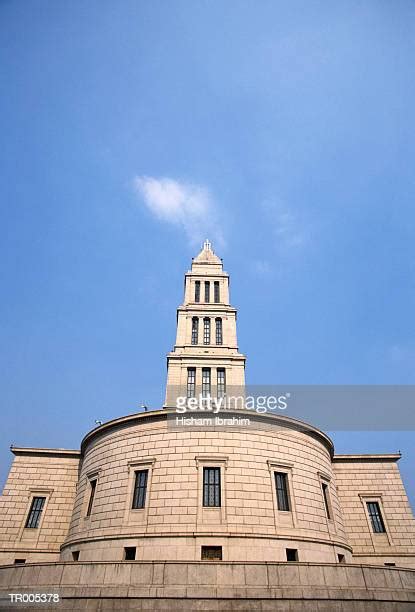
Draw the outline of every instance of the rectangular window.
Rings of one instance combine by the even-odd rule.
[[[385,527],[381,513],[379,503],[377,502],[367,502],[367,508],[368,512],[371,522],[374,533],[385,533],[386,531]]]
[[[283,511],[290,511],[289,495],[288,490],[288,478],[287,473],[282,472],[275,472],[275,483],[277,500],[278,510]]]
[[[218,368],[217,371],[217,397],[220,398],[225,397],[226,391],[226,386],[225,369],[223,368]]]
[[[222,559],[222,547],[220,546],[202,546],[201,549],[201,560],[216,561],[221,561]]]
[[[222,345],[223,341],[222,324],[222,320],[221,318],[217,318],[216,321],[216,344],[218,345]]]
[[[205,302],[208,303],[210,302],[210,283],[209,281],[205,281],[204,288],[205,286]]]
[[[343,554],[337,554],[339,564],[340,563],[345,563],[345,555]]]
[[[220,301],[220,296],[219,281],[215,281],[214,284],[214,301],[215,303],[219,303]]]
[[[26,521],[25,528],[29,528],[33,529],[38,528],[41,516],[46,499],[46,497],[33,497],[29,513]]]
[[[24,564],[26,563],[26,559],[18,558],[17,558],[14,560],[14,564]]]
[[[293,549],[287,548],[286,550],[286,554],[287,562],[297,562],[298,560],[298,551],[297,549]]]
[[[193,317],[192,320],[192,327],[191,344],[193,345],[197,345],[198,343],[198,336],[199,320],[197,317]]]
[[[79,561],[80,551],[78,550],[74,551],[72,551],[72,560],[75,562]]]
[[[203,341],[204,345],[209,345],[210,343],[210,335],[211,337],[210,330],[210,320],[209,318],[205,318],[204,321],[204,337]]]
[[[325,507],[327,518],[330,519],[332,518],[331,514],[329,494],[329,485],[325,483],[322,483],[322,489]]]
[[[195,281],[195,302],[200,302],[200,281]]]
[[[203,507],[221,507],[221,495],[220,472],[220,467],[205,467],[203,470]]]
[[[187,371],[187,398],[191,398],[195,397],[196,374],[196,369],[194,368],[188,368]]]
[[[133,495],[132,509],[141,509],[145,507],[146,491],[147,487],[148,475],[148,470],[140,470],[135,472],[134,494]]]
[[[209,368],[202,368],[202,397],[205,398],[211,395],[211,369]]]
[[[125,547],[124,550],[124,560],[127,561],[131,561],[136,559],[136,547]]]
[[[97,480],[95,479],[90,481],[90,494],[88,506],[86,516],[90,516],[92,509],[96,490]]]

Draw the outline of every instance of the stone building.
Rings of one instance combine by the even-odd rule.
[[[245,389],[245,356],[238,351],[235,310],[229,301],[229,277],[207,240],[185,277],[184,302],[177,310],[177,336],[174,348],[167,356],[168,369],[165,407],[127,416],[97,426],[82,439],[80,450],[11,447],[14,459],[0,502],[0,607],[11,608],[8,592],[59,592],[61,609],[233,610],[238,601],[238,610],[415,610],[415,523],[398,468],[399,454],[359,455],[336,455],[331,439],[319,429],[286,416],[227,408],[226,416],[248,416],[249,426],[178,425],[177,399],[222,398],[225,406],[230,389]],[[196,410],[191,416],[205,416]]]

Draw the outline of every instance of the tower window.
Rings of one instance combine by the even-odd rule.
[[[323,482],[322,485],[322,489],[325,507],[327,518],[330,519],[332,518],[331,512],[331,508],[329,494],[329,486],[328,484]]]
[[[209,368],[202,368],[202,397],[205,398],[211,395],[211,369]]]
[[[223,341],[222,323],[222,319],[220,318],[216,318],[215,323],[216,321],[216,344],[218,345],[222,345]]]
[[[222,559],[222,547],[220,546],[202,546],[201,549],[201,560],[216,561],[221,561]]]
[[[204,288],[205,286],[205,302],[208,303],[210,302],[210,283],[209,281],[205,281]]]
[[[338,563],[345,563],[345,555],[343,554],[338,553],[337,555],[338,561]]]
[[[96,479],[90,481],[90,494],[87,511],[86,516],[90,516],[92,510],[96,489],[97,483]]]
[[[200,302],[200,281],[195,281],[195,302]]]
[[[217,371],[217,397],[220,398],[224,397],[226,393],[226,386],[225,369],[223,368],[218,368]]]
[[[134,494],[133,497],[132,509],[143,509],[145,506],[146,495],[148,476],[148,470],[140,470],[135,472]]]
[[[277,501],[278,510],[283,511],[290,511],[289,495],[288,490],[288,478],[287,473],[283,472],[275,472],[275,482]]]
[[[203,507],[220,507],[221,503],[220,468],[218,467],[205,467],[203,471]]]
[[[187,398],[191,398],[195,397],[196,372],[196,368],[188,368],[187,371]]]
[[[72,560],[75,562],[79,561],[80,553],[80,551],[79,550],[76,550],[72,551]]]
[[[374,533],[385,533],[386,531],[381,512],[380,507],[378,502],[367,502],[367,508],[369,516],[371,521],[372,527]]]
[[[210,344],[211,338],[210,319],[208,318],[204,318],[204,334],[203,343],[206,345]]]
[[[197,317],[193,317],[192,320],[192,327],[191,344],[193,345],[197,345],[198,343],[198,336],[199,320]]]
[[[38,528],[41,516],[46,499],[46,497],[33,497],[29,513],[26,521],[25,528],[32,528],[30,529]]]
[[[26,559],[21,558],[17,558],[14,560],[14,564],[24,564],[26,563]]]
[[[215,281],[214,284],[214,301],[215,303],[219,303],[220,301],[220,290],[219,281]]]

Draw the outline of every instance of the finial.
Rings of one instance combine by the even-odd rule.
[[[211,249],[211,244],[209,240],[207,239],[206,239],[203,246],[204,248],[204,250],[206,250],[210,251]]]

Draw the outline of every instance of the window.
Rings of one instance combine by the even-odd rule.
[[[367,502],[367,508],[369,516],[371,521],[372,527],[374,533],[386,533],[385,527],[381,513],[379,503],[377,502]]]
[[[395,567],[396,565],[396,563],[392,562],[386,562],[385,561],[384,566]]]
[[[25,528],[32,528],[30,529],[38,528],[42,511],[47,497],[33,497],[29,513],[26,521]]]
[[[297,562],[298,560],[298,551],[297,549],[293,549],[287,548],[286,550],[286,554],[287,562]]]
[[[223,341],[222,324],[222,319],[220,318],[216,318],[216,344],[218,345],[222,345]]]
[[[199,320],[197,317],[193,317],[192,320],[192,327],[191,344],[193,345],[197,345],[198,343],[198,336]]]
[[[194,368],[188,368],[187,371],[187,398],[191,398],[195,397],[195,393],[196,373],[196,369]]]
[[[200,281],[195,281],[195,302],[200,302]]]
[[[202,546],[201,549],[201,560],[217,561],[221,561],[222,559],[222,547],[220,546]]]
[[[74,550],[76,551],[72,551],[72,560],[75,562],[79,561],[80,551],[78,550]]]
[[[209,345],[210,343],[210,319],[208,318],[204,318],[204,336],[203,341],[204,345]]]
[[[14,564],[24,564],[26,563],[26,559],[18,558],[17,558],[14,560]]]
[[[345,563],[345,555],[343,554],[337,554],[339,564],[340,563]]]
[[[132,509],[141,509],[145,507],[146,491],[147,487],[148,475],[148,470],[140,470],[135,472],[134,494],[133,496]]]
[[[217,371],[217,397],[220,398],[225,397],[226,391],[226,386],[225,369],[223,368],[218,368]]]
[[[323,482],[321,486],[322,486],[322,489],[325,507],[326,514],[328,519],[332,519],[331,510],[331,508],[329,496],[329,486],[328,484]]]
[[[205,467],[203,470],[203,507],[221,507],[221,502],[220,467]]]
[[[86,516],[90,516],[92,510],[95,494],[96,489],[97,481],[96,479],[90,481],[90,494],[88,506]]]
[[[290,511],[290,507],[288,489],[288,478],[287,473],[283,472],[275,472],[275,483],[277,500],[278,510],[283,511]]]
[[[204,288],[205,286],[205,302],[208,303],[210,302],[210,283],[209,281],[205,281]]]
[[[211,369],[209,368],[202,368],[202,397],[205,398],[209,397],[211,394]]]
[[[215,281],[214,284],[214,301],[215,303],[219,303],[220,301],[220,296],[219,281]]]
[[[136,547],[125,547],[124,550],[124,560],[127,561],[131,561],[136,559]]]

